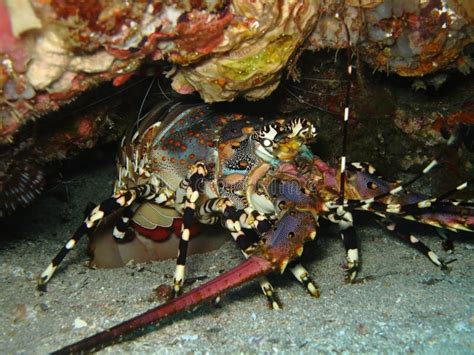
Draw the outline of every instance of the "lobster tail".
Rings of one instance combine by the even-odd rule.
[[[269,273],[272,269],[271,263],[262,258],[256,256],[252,256],[241,264],[212,280],[174,299],[118,325],[77,342],[54,352],[51,354],[64,354],[79,353],[99,350],[101,348],[124,339],[131,332],[139,331],[152,324],[160,320],[195,306],[207,300],[213,299],[220,294],[228,290],[236,287],[259,276]]]

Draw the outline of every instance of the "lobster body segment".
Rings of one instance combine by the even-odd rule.
[[[275,270],[281,273],[285,271],[286,267],[290,261],[297,259],[302,254],[303,248],[303,244],[307,241],[313,239],[316,235],[316,221],[311,213],[298,211],[292,208],[284,212],[279,221],[272,230],[265,234],[261,241],[260,252],[266,260],[267,259],[273,265]]]

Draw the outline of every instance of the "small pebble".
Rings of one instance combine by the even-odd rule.
[[[25,304],[17,304],[14,309],[13,312],[13,321],[16,323],[24,321],[35,321],[36,319],[37,313],[32,307]]]
[[[471,332],[471,329],[468,323],[464,321],[460,321],[456,323],[455,322],[454,328],[456,331],[461,332]]]
[[[158,301],[163,302],[167,301],[171,299],[172,299],[173,293],[172,287],[168,284],[163,284],[155,288],[155,294]]]
[[[24,304],[19,304],[17,305],[16,305],[13,311],[13,321],[16,323],[26,320],[27,316],[27,306]]]
[[[23,277],[24,275],[24,269],[20,267],[14,267],[11,272],[11,275],[14,277]]]
[[[76,318],[74,321],[73,329],[74,327],[74,329],[78,329],[83,328],[87,326],[87,322],[86,322],[80,318]]]
[[[198,339],[200,337],[197,335],[181,335],[180,338],[182,341],[194,341]]]
[[[250,336],[248,340],[248,343],[253,346],[260,346],[266,342],[266,339],[264,337],[260,336]]]

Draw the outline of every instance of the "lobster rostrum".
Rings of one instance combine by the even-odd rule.
[[[427,256],[437,266],[445,269],[446,263],[417,238],[400,228],[396,221],[401,218],[418,221],[441,229],[474,231],[474,209],[472,203],[450,199],[451,195],[466,188],[472,179],[437,197],[406,192],[408,187],[439,164],[439,157],[431,161],[421,173],[402,185],[383,181],[369,163],[353,163],[346,166],[345,145],[349,106],[347,101],[344,116],[343,152],[340,169],[331,168],[311,152],[307,144],[317,136],[315,126],[307,119],[295,118],[290,120],[261,118],[217,112],[209,105],[185,105],[177,103],[159,105],[132,128],[124,137],[118,163],[118,176],[112,197],[102,202],[92,211],[39,278],[39,289],[44,289],[57,267],[83,234],[91,233],[106,216],[119,211],[120,217],[114,227],[113,236],[126,244],[128,230],[133,223],[150,228],[171,226],[176,219],[183,219],[173,287],[175,299],[123,323],[62,349],[57,353],[66,353],[93,350],[122,339],[129,333],[207,300],[213,299],[223,292],[252,279],[258,279],[265,295],[273,308],[279,308],[271,285],[264,275],[274,271],[282,273],[288,268],[312,296],[319,297],[319,290],[298,260],[303,251],[304,243],[316,237],[319,218],[338,224],[347,255],[346,279],[353,282],[360,266],[353,214],[356,210],[372,213],[380,223]],[[195,220],[205,224],[221,223],[230,233],[247,260],[237,267],[182,295],[186,257],[192,226]]]

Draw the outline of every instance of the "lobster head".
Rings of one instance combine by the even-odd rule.
[[[312,156],[305,144],[314,139],[317,135],[315,126],[310,121],[300,118],[295,118],[287,122],[278,119],[274,123],[266,125],[253,133],[252,138],[255,145],[255,154],[266,162],[270,162],[274,164],[278,162],[289,162],[294,160],[300,155],[308,157]]]

